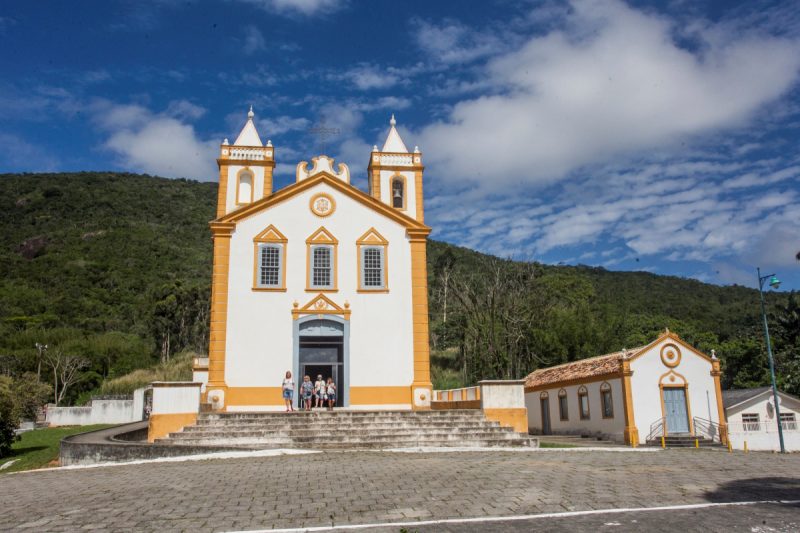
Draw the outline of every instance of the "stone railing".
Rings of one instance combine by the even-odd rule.
[[[389,154],[385,153],[380,155],[380,164],[388,166],[413,166],[413,158],[412,154],[397,154],[393,153]]]
[[[469,401],[480,400],[480,387],[475,386],[473,387],[468,387],[455,389],[439,390],[434,391],[434,401],[442,402],[463,401]]]
[[[262,148],[252,147],[254,148],[223,147],[221,150],[221,157],[234,160],[239,160],[262,161],[272,156],[272,148]]]

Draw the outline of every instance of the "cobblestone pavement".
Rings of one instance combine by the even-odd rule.
[[[211,531],[390,522],[462,517],[501,516],[582,510],[720,502],[800,499],[800,454],[790,455],[729,453],[705,450],[671,450],[648,453],[553,451],[531,452],[407,453],[353,452],[152,464],[0,475],[0,530],[23,528],[36,531],[115,530],[159,530]]]

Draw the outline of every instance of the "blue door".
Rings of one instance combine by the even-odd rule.
[[[663,388],[663,396],[667,430],[668,434],[685,433],[689,433],[689,426],[687,412],[685,390],[684,388]]]

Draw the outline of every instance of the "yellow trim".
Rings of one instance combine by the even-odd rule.
[[[350,386],[349,391],[350,405],[412,404],[412,390],[407,386],[396,386],[368,387]]]
[[[335,200],[332,196],[327,193],[322,192],[313,195],[309,202],[309,207],[312,213],[317,216],[321,218],[327,217],[331,215],[335,212],[336,208],[336,204]],[[323,198],[329,201],[330,207],[327,212],[318,212],[314,205],[316,201],[321,198]]]
[[[272,206],[287,200],[316,185],[323,183],[381,214],[407,228],[410,237],[423,238],[431,232],[430,228],[401,212],[368,195],[355,187],[337,178],[326,172],[320,172],[314,176],[288,186],[273,194],[268,198],[263,198],[251,204],[241,207],[219,219],[218,222],[238,222],[256,214]]]
[[[599,387],[600,398],[601,412],[601,417],[604,419],[614,419],[613,389],[613,387],[605,380]],[[611,409],[611,416],[606,416],[605,402],[603,394],[605,392],[609,392]],[[604,390],[604,386],[608,387]]]
[[[282,387],[232,387],[227,389],[225,397],[226,406],[261,405],[266,406],[270,405],[283,406],[284,402],[282,396]]]
[[[164,438],[170,433],[177,432],[187,426],[195,423],[197,419],[197,413],[175,413],[171,414],[151,414],[149,418],[148,431],[148,442],[153,442],[157,439]]]
[[[253,283],[252,290],[264,292],[286,292],[287,250],[287,239],[275,226],[270,224],[267,228],[254,237],[253,274]],[[281,285],[276,287],[266,287],[258,285],[259,266],[260,268],[259,259],[260,259],[259,248],[260,244],[281,244],[281,262],[282,276]]]
[[[591,420],[591,411],[588,392],[588,388],[584,385],[581,385],[577,391],[578,400],[579,418],[581,420]],[[581,397],[586,397],[587,400],[586,405],[587,409],[585,417],[584,415],[583,406],[581,401]]]
[[[397,172],[389,178],[389,205],[393,208],[406,212],[408,208],[407,197],[407,178],[401,173]],[[394,206],[394,181],[402,181],[402,204],[399,208]]]
[[[713,360],[711,375],[714,380],[716,399],[720,429],[720,439],[723,444],[728,444],[728,430],[727,421],[723,404],[723,399],[721,389],[720,377],[722,373],[719,360]]]
[[[424,223],[424,206],[423,183],[423,174],[422,170],[417,170],[415,173],[416,217],[416,220],[421,223]]]
[[[630,360],[622,360],[622,372],[621,381],[623,397],[624,416],[625,420],[624,438],[626,443],[634,447],[638,446],[639,440],[638,429],[635,422],[633,401],[632,396],[632,392],[631,377],[633,373],[630,366]]]
[[[236,191],[235,190],[236,205],[239,206],[248,205],[254,202],[255,174],[250,168],[246,166],[237,172]],[[246,202],[242,202],[240,197],[241,178],[244,173],[249,174],[251,182],[250,189],[250,199]]]
[[[208,388],[225,388],[224,374],[226,346],[226,332],[229,276],[230,244],[232,233],[235,227],[234,223],[212,222],[211,227],[213,238],[213,259],[211,299],[209,343],[209,359]]]
[[[522,408],[508,408],[484,409],[483,413],[488,420],[498,422],[501,426],[513,428],[514,432],[528,434],[528,425],[527,408]]]
[[[273,191],[273,173],[274,165],[270,166],[265,166],[264,168],[263,189],[262,198],[265,198],[271,195]]]
[[[318,315],[331,314],[342,315],[347,320],[349,320],[350,314],[349,303],[345,302],[344,307],[340,306],[323,293],[319,293],[316,297],[312,298],[308,303],[301,307],[295,302],[294,307],[291,312],[294,320],[296,320],[302,315]]]
[[[692,346],[682,339],[676,334],[668,330],[663,333],[655,340],[639,350],[636,353],[629,356],[628,360],[632,361],[640,357],[650,349],[666,339],[671,339],[671,340],[703,358],[709,362],[713,361],[711,357],[700,351],[696,348]]]
[[[306,260],[306,292],[338,292],[338,241],[324,226],[320,226],[310,237],[306,239],[307,249]],[[333,251],[331,276],[332,286],[328,288],[312,286],[312,270],[311,266],[312,248],[321,245],[326,245],[332,247]]]
[[[664,365],[669,368],[673,368],[678,367],[681,361],[682,355],[680,348],[674,343],[666,343],[661,347],[659,352],[661,360]],[[674,360],[670,360],[669,356],[670,354],[669,349],[674,349]]]
[[[356,241],[357,249],[357,292],[362,293],[389,293],[389,284],[388,267],[389,263],[388,256],[388,242],[373,226]],[[383,270],[384,286],[376,288],[363,286],[362,281],[361,263],[362,251],[362,246],[383,247]]]
[[[226,214],[227,208],[226,204],[227,200],[228,174],[229,169],[227,165],[220,165],[219,170],[219,183],[216,218],[220,218]]]
[[[424,229],[416,230],[408,229],[412,266],[411,273],[413,341],[414,381],[411,388],[427,388],[432,395],[432,385],[430,375],[429,329],[427,275],[426,242],[428,231]],[[413,409],[419,409],[414,402]]]

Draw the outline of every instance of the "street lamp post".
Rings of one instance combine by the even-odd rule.
[[[44,350],[45,352],[48,348],[48,345],[37,342],[35,346],[38,352],[37,376],[37,381],[40,381],[42,358]]]
[[[780,453],[786,453],[785,447],[780,412],[774,365],[774,360],[771,348],[763,290],[764,282],[769,279],[769,286],[776,290],[779,286],[780,282],[774,274],[763,276],[760,273],[760,268],[756,268],[759,280],[759,289],[761,309],[765,336],[768,354],[775,411],[777,421],[780,446]]]

